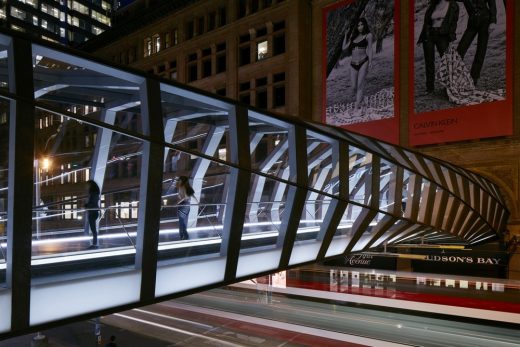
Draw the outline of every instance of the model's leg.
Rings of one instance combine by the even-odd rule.
[[[479,27],[478,31],[477,44],[477,48],[474,59],[472,65],[470,74],[476,84],[476,82],[480,77],[480,73],[483,65],[487,50],[489,39],[489,21],[483,21]]]
[[[364,89],[366,81],[366,76],[368,72],[368,68],[369,64],[367,60],[361,67],[358,73],[358,86],[356,96],[356,103],[358,106],[362,103],[364,95]]]
[[[434,82],[435,68],[434,53],[435,55],[434,49],[434,45],[433,41],[429,40],[423,43],[423,47],[425,63],[426,87],[427,92],[430,93],[434,91]]]
[[[475,26],[469,22],[470,21],[472,20],[471,17],[468,19],[468,24],[466,30],[465,30],[461,39],[457,47],[457,51],[461,57],[463,59],[469,47],[477,34],[477,30]]]
[[[358,84],[358,70],[351,66],[350,69],[351,89],[351,91],[353,98],[356,98],[358,87],[357,82]],[[356,100],[355,105],[356,110],[359,106]]]
[[[439,36],[435,43],[436,47],[440,57],[442,57],[447,50],[449,46],[450,40],[449,42],[449,37],[445,36]]]

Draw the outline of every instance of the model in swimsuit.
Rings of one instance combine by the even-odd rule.
[[[363,99],[365,82],[368,71],[372,63],[372,35],[369,29],[368,24],[365,18],[360,18],[348,44],[346,44],[347,40],[346,33],[343,43],[343,49],[348,49],[349,53],[351,53],[351,80],[352,92],[355,98],[355,112],[360,110],[360,106]]]

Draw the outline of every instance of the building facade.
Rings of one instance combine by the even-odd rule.
[[[1,0],[0,4],[0,26],[24,32],[51,41],[73,46],[77,45],[103,32],[111,27],[111,18],[113,10],[112,1],[106,0]]]

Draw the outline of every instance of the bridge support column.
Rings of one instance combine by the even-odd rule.
[[[34,336],[31,342],[31,347],[48,347],[49,345],[47,336],[42,334],[39,331],[35,337]]]

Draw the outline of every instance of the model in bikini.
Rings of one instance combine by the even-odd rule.
[[[365,18],[360,18],[355,29],[354,29],[350,40],[347,45],[347,33],[344,38],[342,48],[347,49],[351,56],[351,60],[350,64],[351,68],[351,82],[353,95],[355,96],[355,113],[360,112],[360,108],[364,93],[365,80],[372,63],[373,52],[372,47],[372,36],[367,22]]]

